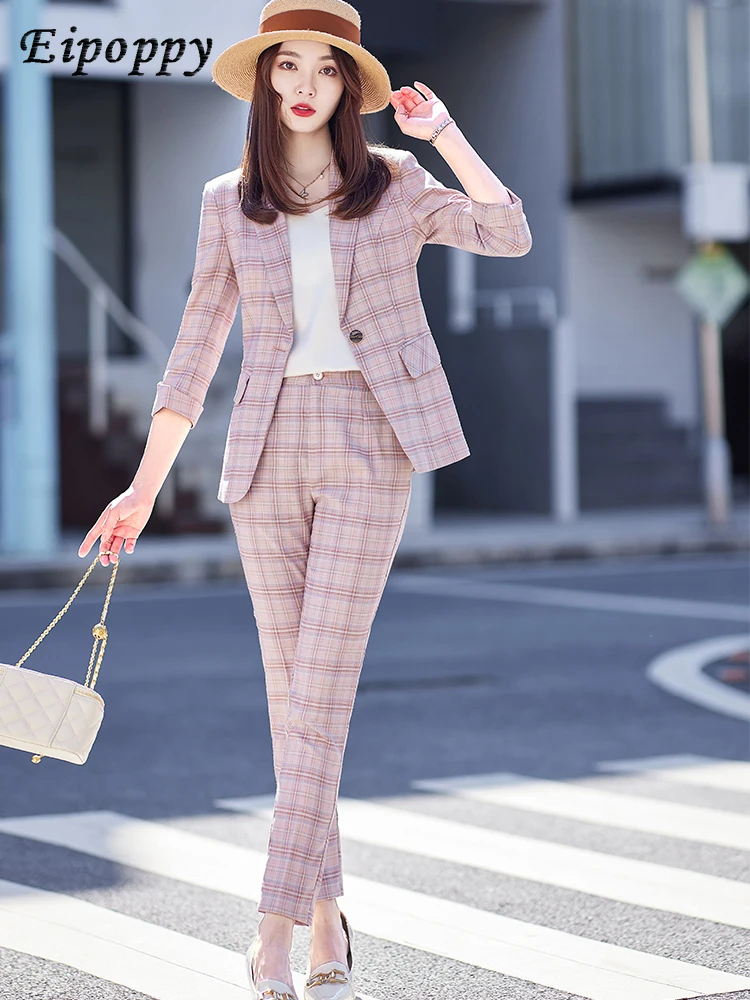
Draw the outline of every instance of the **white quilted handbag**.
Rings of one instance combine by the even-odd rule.
[[[114,561],[100,621],[92,627],[94,641],[85,683],[81,684],[67,678],[38,672],[20,666],[64,614],[102,555],[111,553],[107,550],[99,553],[86,572],[65,606],[15,665],[0,663],[0,745],[33,753],[32,762],[39,763],[44,756],[53,757],[78,764],[85,763],[102,722],[104,711],[104,702],[100,694],[94,690],[108,637],[105,621],[119,563]]]

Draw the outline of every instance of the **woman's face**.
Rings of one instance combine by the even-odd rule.
[[[302,133],[313,133],[327,123],[334,111],[344,90],[344,84],[331,53],[331,46],[314,40],[295,39],[288,42],[282,42],[274,59],[270,76],[271,85],[281,96],[280,121],[292,131]],[[314,108],[314,114],[298,115],[292,108],[301,104]]]

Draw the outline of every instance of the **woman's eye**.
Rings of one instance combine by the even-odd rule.
[[[295,67],[295,64],[291,60],[286,60],[279,64],[279,68],[283,68],[287,66]],[[333,73],[326,73],[325,75],[333,76],[337,75],[336,69],[332,66],[326,66],[322,68],[325,70],[331,69]]]

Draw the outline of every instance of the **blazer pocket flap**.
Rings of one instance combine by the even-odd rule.
[[[436,344],[430,331],[427,331],[407,341],[399,347],[399,353],[407,369],[413,378],[432,370],[441,364],[441,358]]]
[[[240,403],[243,396],[250,377],[250,372],[243,369],[241,372],[235,393],[233,399],[233,405]]]

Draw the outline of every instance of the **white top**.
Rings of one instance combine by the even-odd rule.
[[[284,370],[284,376],[298,375],[324,371],[361,369],[340,326],[330,243],[328,203],[315,211],[299,216],[286,214],[290,249],[293,286],[294,339]]]

